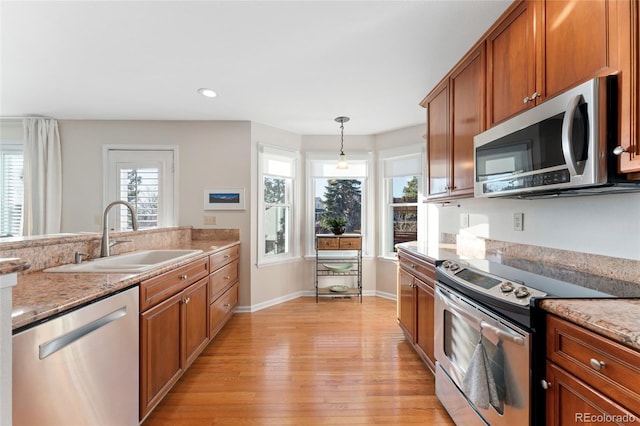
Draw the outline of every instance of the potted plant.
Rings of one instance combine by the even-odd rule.
[[[342,217],[327,217],[322,220],[321,226],[325,229],[329,230],[336,235],[342,235],[345,231],[347,220]]]

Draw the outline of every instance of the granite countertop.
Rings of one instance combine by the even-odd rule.
[[[23,260],[18,258],[0,258],[0,275],[20,272],[26,270],[30,267],[30,264]]]
[[[435,263],[438,260],[454,260],[460,258],[456,252],[456,245],[443,243],[432,244],[416,241],[411,241],[413,242],[400,243],[396,245],[399,249],[403,249],[424,258],[431,263]]]
[[[500,259],[496,258],[491,260],[541,275],[573,283],[578,283],[582,286],[606,292],[618,297],[597,299],[546,299],[540,302],[541,308],[562,318],[635,349],[640,351],[640,301],[638,297],[640,290],[638,284],[599,276],[583,272],[571,271],[537,262],[532,262],[525,259],[508,258]],[[403,249],[429,260],[433,263],[437,260],[453,260],[461,258],[456,252],[456,244],[428,244],[420,242],[399,243],[397,247]]]
[[[119,290],[133,286],[144,280],[163,273],[239,243],[239,241],[221,240],[193,240],[174,249],[198,249],[204,252],[185,258],[168,266],[158,267],[142,273],[134,274],[112,273],[107,274],[93,273],[59,273],[35,272],[19,276],[18,285],[13,288],[12,328],[17,329],[47,318],[56,314],[108,295]],[[0,266],[9,263],[12,259],[5,259],[0,262]]]
[[[547,299],[540,302],[540,307],[547,311],[560,317],[632,348],[640,351],[640,299]]]

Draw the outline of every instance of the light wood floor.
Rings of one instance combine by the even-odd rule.
[[[454,425],[435,395],[434,378],[405,340],[397,324],[395,302],[377,297],[365,297],[361,305],[354,299],[321,299],[317,305],[314,298],[304,297],[253,313],[235,314],[146,421],[143,426],[172,425],[347,425],[393,424]]]

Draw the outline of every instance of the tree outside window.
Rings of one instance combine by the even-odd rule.
[[[315,218],[315,229],[316,233],[322,233],[327,231],[320,225],[322,220],[331,217],[342,217],[347,220],[346,229],[346,233],[361,233],[362,223],[362,179],[316,179],[316,192],[315,197],[316,203]]]
[[[287,204],[287,179],[267,176],[264,176],[264,217],[265,247],[264,249],[265,255],[272,255],[284,253],[288,251],[287,243],[289,208]]]
[[[393,239],[392,244],[395,252],[395,244],[404,242],[417,240],[418,216],[417,206],[418,194],[418,176],[408,176],[406,177],[397,177],[391,178],[392,192],[391,215],[393,223]]]

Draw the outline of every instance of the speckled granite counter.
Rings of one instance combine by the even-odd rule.
[[[0,258],[0,275],[4,274],[15,273],[27,270],[30,266],[29,263],[19,258]]]
[[[540,302],[540,306],[545,310],[562,318],[577,324],[640,351],[640,299],[577,299],[573,300],[563,299],[548,299]]]
[[[190,242],[174,247],[176,249],[198,249],[204,252],[180,260],[168,266],[160,267],[138,274],[54,273],[37,272],[21,275],[17,286],[13,288],[13,301],[12,326],[14,330],[44,319],[56,314],[108,295],[119,290],[133,286],[145,279],[155,276],[213,253],[239,243],[237,240],[191,240]]]
[[[459,257],[456,253],[456,245],[444,243],[432,244],[425,243],[423,242],[414,241],[410,242],[396,244],[399,249],[403,249],[420,257],[424,258],[431,263],[433,263],[437,260],[453,260]]]

